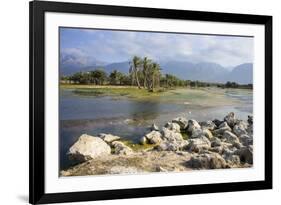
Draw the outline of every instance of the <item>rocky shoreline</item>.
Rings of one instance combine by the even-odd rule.
[[[204,169],[241,168],[253,166],[253,117],[249,115],[247,121],[240,120],[236,118],[235,114],[232,112],[225,116],[223,120],[218,120],[198,122],[194,119],[178,118],[174,119],[166,124],[163,128],[159,129],[157,125],[153,124],[146,135],[141,138],[138,144],[129,143],[123,140],[122,137],[101,133],[97,137],[84,134],[70,147],[67,154],[70,160],[76,162],[76,165],[68,169],[60,171],[60,176],[79,176],[90,175],[113,174],[125,174],[155,172],[174,172]]]

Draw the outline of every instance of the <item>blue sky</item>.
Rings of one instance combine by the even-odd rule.
[[[220,64],[225,67],[233,67],[240,64],[253,62],[253,46],[254,48],[253,38],[249,37],[218,36],[208,35],[181,34],[167,33],[144,32],[124,31],[101,30],[89,29],[82,29],[60,28],[60,50],[62,58],[69,63],[84,65],[88,65],[95,61],[108,63],[128,61],[132,56],[137,55],[142,57],[146,56],[160,62],[171,61],[175,61],[206,62],[212,62]]]

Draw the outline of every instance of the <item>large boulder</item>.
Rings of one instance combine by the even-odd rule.
[[[201,152],[203,150],[207,150],[211,147],[211,143],[208,138],[204,137],[206,136],[201,136],[201,137],[193,139],[189,139],[188,141],[187,150],[191,152]]]
[[[133,153],[133,151],[130,147],[126,146],[123,142],[117,141],[116,141],[112,142],[112,143],[114,154],[123,155],[129,155]]]
[[[199,123],[202,129],[207,129],[211,131],[212,131],[217,127],[215,123],[211,121],[204,121]]]
[[[170,141],[182,141],[183,139],[182,135],[178,132],[176,132],[167,128],[164,127],[162,130],[162,136],[163,140]]]
[[[172,123],[176,123],[180,126],[180,130],[181,128],[182,130],[187,128],[188,124],[188,120],[187,119],[182,117],[179,117],[174,119],[173,118]]]
[[[153,131],[145,135],[146,138],[150,144],[158,144],[162,142],[163,141],[161,137],[162,136],[160,132],[158,131]]]
[[[201,127],[199,123],[195,120],[192,119],[188,121],[187,131],[190,133],[194,132],[192,131],[196,129],[201,129]]]
[[[99,136],[101,138],[107,143],[109,143],[109,144],[113,142],[114,141],[121,139],[119,136],[117,136],[110,134],[100,133]]]
[[[214,169],[227,168],[227,165],[225,161],[219,154],[215,153],[203,153],[205,154],[193,155],[188,162],[188,166],[195,169]]]
[[[226,140],[224,141],[232,144],[237,143],[239,143],[239,140],[237,136],[231,132],[229,131],[225,131],[222,137],[223,140]]]
[[[85,134],[84,134],[79,137],[79,139],[69,148],[68,155],[71,160],[75,160],[81,162],[82,162],[95,158],[110,154],[111,153],[111,149],[109,145],[101,139],[102,138],[92,136]]]
[[[165,124],[165,128],[166,128],[172,131],[180,133],[181,129],[179,124],[175,123],[171,122],[173,123],[169,122],[168,122]]]
[[[227,116],[224,117],[224,121],[228,123],[227,124],[231,127],[232,127],[236,124],[237,120],[235,116],[234,112],[230,112]]]

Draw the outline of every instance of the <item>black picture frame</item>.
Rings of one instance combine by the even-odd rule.
[[[251,190],[272,189],[272,16],[240,14],[222,13],[194,11],[130,7],[71,3],[36,1],[32,1],[29,6],[30,16],[30,40],[30,71],[29,75],[30,79],[30,108],[29,106],[30,138],[29,149],[30,153],[29,178],[29,203],[36,204],[81,201],[102,200],[129,198],[192,194],[222,192]],[[45,12],[57,12],[68,13],[91,14],[118,16],[143,17],[170,19],[193,20],[215,22],[242,23],[247,24],[257,24],[265,26],[265,120],[265,181],[259,181],[239,182],[231,183],[207,184],[176,186],[112,190],[63,193],[45,193],[45,167],[44,163],[45,147],[44,142],[45,124],[45,84],[44,65],[45,61],[44,56],[44,40]]]

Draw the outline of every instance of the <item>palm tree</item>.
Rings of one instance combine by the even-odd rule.
[[[147,83],[149,75],[149,68],[151,64],[152,61],[146,57],[145,56],[142,62],[143,68],[142,73],[143,71],[143,79],[144,77],[143,82],[143,86],[144,88],[148,87]]]
[[[156,85],[159,85],[161,74],[160,69],[161,71],[160,65],[156,63],[151,63],[153,64],[149,64],[148,69],[149,67],[148,78],[148,90],[154,92],[154,87],[155,89]]]
[[[129,71],[131,75],[132,73],[132,84],[134,84],[134,80],[136,80],[138,88],[141,89],[140,83],[139,80],[138,75],[140,68],[140,67],[142,63],[141,58],[137,56],[134,56],[131,62],[130,63],[130,69]]]

